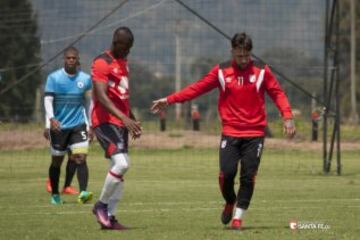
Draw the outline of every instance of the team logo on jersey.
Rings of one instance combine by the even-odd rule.
[[[227,82],[225,83],[230,83],[232,79],[230,78],[232,77],[226,77],[225,81]]]
[[[77,87],[81,89],[84,88],[84,83],[80,81],[77,82]]]
[[[254,83],[256,80],[256,76],[254,75],[250,75],[249,79],[250,83]]]
[[[226,147],[227,141],[228,140],[222,140],[221,143],[221,147],[222,149]]]

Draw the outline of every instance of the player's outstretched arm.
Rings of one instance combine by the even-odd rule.
[[[155,114],[158,113],[163,110],[169,105],[167,99],[168,98],[163,98],[153,101],[152,107],[151,108],[151,112]]]
[[[284,121],[283,129],[284,135],[285,135],[289,138],[293,138],[295,136],[296,132],[295,123],[294,125],[294,120],[292,119],[287,119],[285,120]]]

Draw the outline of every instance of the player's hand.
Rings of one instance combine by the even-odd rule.
[[[59,121],[54,118],[51,118],[50,121],[50,129],[57,132],[60,132],[61,128],[61,125]]]
[[[153,101],[153,104],[151,108],[151,112],[155,114],[158,113],[163,110],[168,106],[168,103],[167,98],[163,98]]]
[[[140,127],[140,129],[141,131],[136,134],[132,134],[132,139],[135,140],[138,138],[140,138],[140,137],[142,133],[142,132],[141,122],[137,121],[136,122]]]
[[[50,130],[51,129],[48,128],[44,129],[43,134],[44,138],[49,141],[50,137]]]
[[[88,138],[90,143],[93,141],[94,137],[94,132],[92,127],[89,127],[88,134]]]
[[[293,119],[288,119],[284,121],[284,125],[283,128],[284,135],[285,135],[289,138],[293,138],[295,136],[296,130],[295,125]]]
[[[140,137],[142,132],[140,122],[132,120],[131,118],[125,116],[125,117],[122,118],[122,121],[127,129],[128,129],[132,137],[135,139]]]

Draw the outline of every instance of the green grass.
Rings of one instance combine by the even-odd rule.
[[[251,207],[245,217],[244,230],[241,232],[226,230],[221,223],[219,218],[223,203],[218,187],[218,153],[215,149],[151,150],[131,150],[132,166],[125,179],[125,195],[118,209],[118,216],[125,225],[133,226],[132,230],[121,232],[101,231],[91,212],[92,204],[82,205],[77,204],[75,196],[64,196],[65,204],[61,206],[50,206],[50,196],[45,190],[45,182],[49,162],[48,150],[2,151],[0,163],[0,224],[1,228],[0,239],[75,239],[80,240],[101,239],[211,239],[358,239],[360,232],[358,225],[360,221],[360,174],[359,151],[343,152],[343,165],[344,173],[341,177],[334,174],[325,177],[321,172],[320,152],[299,152],[265,151],[257,179],[256,188]],[[99,147],[95,146],[91,150],[89,160],[90,175],[89,190],[95,191],[95,200],[100,194],[107,168],[107,164]],[[290,230],[288,224],[290,220],[318,222],[330,225],[330,230]],[[63,170],[61,180],[65,179]]]
[[[41,130],[43,129],[43,123],[4,123],[0,122],[0,134],[2,132],[16,130],[28,131]],[[360,125],[341,124],[341,141],[360,141]],[[297,118],[295,122],[297,130],[297,138],[308,141],[311,139],[311,122],[307,119]],[[218,135],[221,131],[221,125],[217,119],[212,120],[214,121],[208,122],[201,122],[201,132]],[[283,123],[281,119],[277,119],[268,122],[269,126],[275,138],[283,138]],[[187,123],[183,120],[178,122],[172,121],[167,121],[167,130],[170,131],[178,130],[191,129],[191,124]],[[159,121],[142,121],[142,126],[146,131],[153,132],[159,130]],[[322,141],[322,122],[319,122],[319,131],[318,135],[319,141]],[[328,125],[329,125],[328,135],[331,136],[333,124],[333,120],[329,119]]]

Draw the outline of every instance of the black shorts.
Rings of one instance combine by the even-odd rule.
[[[50,130],[50,137],[51,149],[52,155],[59,156],[65,155],[67,151],[71,149],[72,153],[87,154],[89,145],[87,129],[86,124],[82,124],[73,128],[63,129],[59,132],[54,131]]]
[[[109,158],[113,155],[119,153],[127,153],[128,151],[128,130],[124,127],[117,126],[113,124],[107,123],[100,125],[94,129],[95,134],[102,147],[105,151],[105,158]]]

